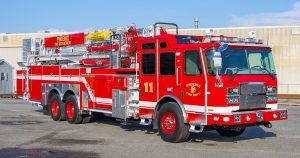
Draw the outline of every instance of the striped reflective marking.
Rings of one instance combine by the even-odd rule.
[[[60,79],[58,80],[65,81],[70,81],[79,82],[80,81],[80,77],[60,77]]]
[[[71,81],[78,82],[80,81],[80,77],[76,76],[49,76],[41,75],[43,76],[37,75],[32,75],[28,77],[30,78],[28,79],[33,80],[38,80],[53,81]],[[25,79],[25,76],[17,76],[17,79]]]
[[[216,106],[208,106],[208,112],[211,113],[231,113],[231,112],[239,109],[239,106],[228,106],[224,107]],[[200,105],[196,105],[184,104],[184,107],[186,111],[191,112],[199,112],[204,113],[205,111],[205,107]],[[154,109],[157,103],[156,102],[144,101],[140,101],[139,104],[141,107],[145,107],[152,108]]]
[[[41,80],[42,78],[42,76],[29,76],[29,79],[32,80]]]
[[[208,106],[207,108],[207,112],[210,113],[231,113],[233,111],[239,110],[239,106],[228,106],[224,107],[216,106]]]
[[[25,76],[21,75],[17,75],[17,79],[25,79]]]
[[[207,106],[207,112],[210,113],[229,113],[231,112],[239,109],[239,106],[228,106],[224,107],[218,106]],[[204,113],[205,111],[205,106],[197,105],[192,105],[184,104],[184,106],[186,110],[187,111],[196,112],[200,112]]]
[[[144,101],[139,101],[139,105],[144,107],[155,108],[155,107],[157,103],[156,102]]]
[[[60,77],[54,77],[56,76],[48,77],[42,76],[41,78],[42,80],[51,81],[57,80],[60,81]],[[30,77],[30,79],[31,79],[31,78]]]
[[[205,112],[205,107],[203,106],[198,105],[194,105],[184,104],[185,109],[186,111],[201,112]]]
[[[96,97],[96,99],[95,99],[97,103],[106,104],[112,104],[112,99],[108,98],[104,98]]]

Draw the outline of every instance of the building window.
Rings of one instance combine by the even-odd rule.
[[[155,74],[155,55],[153,54],[143,54],[142,57],[142,70],[143,74],[149,74],[147,75]]]
[[[2,72],[0,74],[0,80],[3,81],[5,80],[5,74],[6,73]]]
[[[3,42],[8,42],[8,36],[3,36]]]
[[[203,72],[202,71],[200,63],[200,56],[198,52],[199,51],[193,50],[195,51],[186,51],[185,54],[185,74],[188,75],[199,75]]]
[[[4,74],[6,75],[5,78],[6,81],[8,81],[8,73]]]
[[[162,53],[160,56],[160,71],[161,75],[174,75],[175,73],[175,54],[173,53]]]

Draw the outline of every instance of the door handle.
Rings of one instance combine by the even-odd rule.
[[[180,86],[179,79],[179,69],[182,67],[178,66],[180,67],[176,67],[176,86]]]

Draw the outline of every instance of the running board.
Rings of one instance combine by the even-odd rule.
[[[33,106],[37,106],[41,105],[41,102],[32,100],[27,101]]]
[[[195,125],[191,124],[190,127],[190,131],[189,129],[190,132],[199,133],[203,132],[204,128],[204,126],[202,125]]]
[[[139,117],[141,118],[140,125],[151,125],[152,123],[152,115],[144,115]]]
[[[112,114],[112,112],[107,110],[95,109],[83,109],[85,110],[93,112],[97,112],[107,114]]]

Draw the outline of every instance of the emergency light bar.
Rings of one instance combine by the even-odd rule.
[[[233,43],[246,43],[259,44],[263,44],[263,40],[250,38],[243,39],[243,38],[228,37],[224,37],[220,36],[221,37],[210,37],[210,39],[207,39],[204,41],[209,42],[218,42]]]

